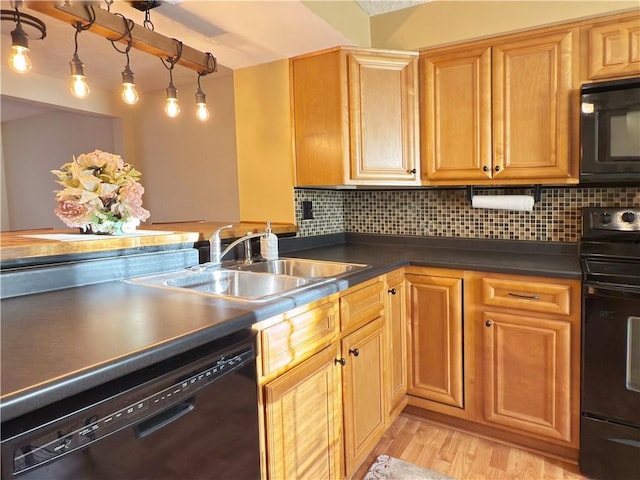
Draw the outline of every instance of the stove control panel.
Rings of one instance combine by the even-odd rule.
[[[627,208],[623,207],[613,207],[609,208],[595,207],[583,209],[583,235],[595,230],[605,230],[611,232],[640,232],[640,207],[631,207]]]

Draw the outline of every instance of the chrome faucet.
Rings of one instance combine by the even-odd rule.
[[[220,234],[222,230],[228,229],[233,227],[233,225],[226,225],[217,229],[211,237],[210,240],[210,262],[213,266],[217,266],[221,265],[222,260],[225,255],[241,242],[245,242],[245,263],[251,263],[252,249],[251,251],[250,240],[254,238],[263,237],[268,234],[266,232],[258,233],[249,232],[244,236],[234,241],[223,250],[222,251]]]

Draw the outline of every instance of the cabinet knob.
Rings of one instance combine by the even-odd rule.
[[[488,165],[487,167],[486,165],[482,167],[483,172],[487,172],[489,170]]]
[[[410,170],[411,175],[412,174],[416,174],[417,172],[418,171],[414,168]]]
[[[335,363],[344,366],[346,365],[346,359],[343,357],[339,359],[335,359]]]
[[[349,353],[356,357],[359,356],[359,349],[355,348],[356,349],[351,349],[350,348]]]
[[[485,323],[485,324],[487,327],[491,327],[492,326],[492,322],[491,320],[487,320]]]
[[[397,294],[397,290],[394,288],[392,288],[388,290],[388,293],[392,294],[390,295],[395,295]]]
[[[502,169],[501,168],[498,164],[497,166],[494,167],[496,168],[494,168],[496,172],[498,172]]]

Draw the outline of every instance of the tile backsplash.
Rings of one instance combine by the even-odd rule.
[[[354,233],[476,238],[565,242],[573,243],[579,241],[581,225],[581,208],[587,206],[620,207],[640,207],[640,186],[607,188],[577,187],[553,187],[543,188],[541,201],[535,204],[532,212],[479,209],[472,208],[465,188],[453,189],[377,190],[345,190],[295,189],[295,209],[299,237],[345,232]],[[484,188],[477,191],[478,195],[532,194],[532,189],[506,189]],[[302,201],[312,201],[314,218],[302,220]]]

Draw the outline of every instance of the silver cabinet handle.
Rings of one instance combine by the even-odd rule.
[[[520,294],[509,292],[508,295],[514,297],[528,299],[534,300],[538,300],[541,298],[537,295],[528,295]]]

